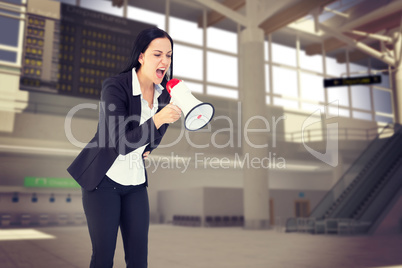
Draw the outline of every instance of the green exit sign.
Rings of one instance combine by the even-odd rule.
[[[25,177],[24,180],[24,185],[25,187],[38,188],[80,188],[80,186],[74,179],[70,178],[61,178],[41,177]]]

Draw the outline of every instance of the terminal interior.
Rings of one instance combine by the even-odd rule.
[[[195,98],[214,107],[213,119],[200,130],[190,131],[184,127],[184,117],[170,126],[161,144],[145,162],[148,175],[151,226],[150,230],[149,267],[398,267],[402,267],[399,251],[402,245],[402,36],[402,0],[302,0],[111,0],[0,0],[0,267],[84,267],[89,266],[91,247],[82,205],[80,186],[72,179],[66,169],[94,134],[97,128],[102,80],[121,71],[135,37],[142,28],[156,26],[168,32],[174,40],[173,76],[184,81]],[[124,267],[123,249],[119,239],[116,252],[115,267]]]

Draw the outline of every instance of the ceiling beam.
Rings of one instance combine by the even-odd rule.
[[[384,62],[389,65],[393,66],[397,65],[394,59],[383,53],[378,51],[363,43],[355,40],[343,34],[339,30],[331,28],[322,24],[319,25],[319,26],[321,30],[322,30],[332,35],[351,46],[360,50],[366,53],[372,57],[376,58]]]
[[[327,53],[338,49],[343,47],[347,45],[348,44],[334,37],[330,37],[332,38],[325,39],[323,42],[323,47],[325,52]],[[305,51],[306,55],[310,55],[309,56],[313,55],[322,54],[322,47],[321,43],[316,43],[306,46]],[[353,38],[357,41],[360,41],[364,38],[362,37]],[[352,34],[348,33],[345,33],[346,36],[352,37]]]
[[[400,10],[394,13],[390,13],[381,18],[376,19],[369,22],[361,26],[357,27],[356,26],[356,30],[364,31],[366,32],[375,33],[381,30],[386,29],[390,29],[398,27],[400,25],[402,16],[402,10]]]
[[[379,41],[383,41],[387,43],[393,43],[393,38],[390,37],[385,35],[377,34],[370,33],[362,31],[351,30],[351,31],[347,32],[355,35],[362,36],[367,38],[371,38]]]
[[[350,62],[356,62],[358,61],[369,57],[367,54],[361,51],[356,49],[357,50],[349,51],[349,53],[348,58]],[[346,63],[347,59],[346,55],[344,52],[336,55],[336,59],[338,63]],[[370,44],[370,45],[373,49],[380,50],[380,47],[379,42],[374,42],[376,43]]]
[[[402,12],[398,12],[387,16],[381,19],[365,25],[358,27],[359,30],[371,33],[375,33],[381,30],[386,29],[392,29],[397,27],[400,25],[402,14]],[[331,37],[323,41],[325,52],[330,52],[343,47],[347,44],[336,38]],[[322,53],[321,47],[321,43],[315,43],[306,47],[305,51],[307,55],[314,55]],[[358,38],[356,39],[360,40],[363,38]]]
[[[227,17],[216,11],[212,10],[208,12],[207,17],[207,21],[206,26],[208,27],[214,25]],[[232,10],[238,10],[244,6],[245,6],[245,0],[226,0],[222,2],[222,6],[223,5]],[[198,27],[203,27],[203,16],[200,16],[198,20]]]
[[[247,26],[247,18],[243,15],[224,5],[219,2],[212,0],[193,0],[217,12],[241,25],[246,26]]]
[[[367,54],[359,50],[356,50],[352,52],[349,52],[348,59],[351,62],[356,62],[358,61],[369,57]],[[345,63],[347,62],[347,58],[345,54],[346,53],[338,53],[340,54],[336,56],[336,59],[338,63]]]
[[[395,28],[399,26],[401,22],[402,12],[402,1],[395,1],[379,9],[377,9],[345,24],[340,28],[336,29],[345,32],[352,30],[357,30],[366,32],[371,33],[376,33],[382,30],[387,29],[391,29]],[[324,41],[324,47],[326,52],[330,52],[345,46],[346,44],[335,38],[329,38]],[[321,54],[321,43],[316,43],[306,47],[306,54],[309,55]]]
[[[315,9],[319,8],[323,8],[327,5],[335,1],[336,0],[304,0],[298,2],[292,6],[284,10],[279,12],[263,21],[259,26],[263,29],[266,34],[269,34],[286,26],[291,23],[308,15]]]
[[[124,0],[112,0],[112,6],[122,7],[124,3]]]
[[[335,38],[329,38],[323,41],[323,47],[322,47],[321,43],[316,43],[306,46],[305,51],[306,55],[312,56],[313,55],[322,54],[322,48],[324,48],[325,53],[326,52],[329,52],[337,49],[341,47],[345,46],[345,43]]]
[[[353,29],[362,30],[360,27],[370,24],[373,26],[380,27],[374,22],[381,21],[388,20],[389,16],[393,16],[395,15],[401,14],[402,6],[402,0],[397,0],[385,5],[380,8],[376,9],[375,10],[357,18],[341,26],[338,30],[345,31]],[[399,15],[399,23],[401,18]],[[369,31],[373,33],[373,30]],[[361,4],[364,5],[364,2]]]

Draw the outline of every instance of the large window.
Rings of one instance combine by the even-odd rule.
[[[203,94],[203,87],[201,83],[195,83],[193,82],[185,81],[186,84],[192,92],[196,93]]]
[[[235,33],[213,27],[207,27],[206,45],[207,49],[206,54],[206,82],[207,86],[206,91],[207,94],[226,98],[237,99],[239,98],[238,85],[238,59],[237,55],[238,51],[237,42],[237,34]]]
[[[282,96],[286,96],[296,98],[298,97],[297,74],[295,70],[283,68],[277,66],[273,66],[273,91],[274,93]]]
[[[4,0],[1,2],[5,2],[13,4],[22,4],[25,2],[22,0]]]
[[[293,48],[286,46],[274,43],[272,43],[272,54],[273,62],[286,65],[292,66],[296,66],[296,52],[295,48]]]
[[[298,102],[294,100],[291,100],[278,97],[274,97],[274,105],[283,107],[288,108],[294,109],[298,109]]]
[[[327,89],[328,99],[328,103],[337,102],[340,106],[344,106],[345,107],[349,106],[349,100],[348,87],[332,87]]]
[[[336,59],[331,57],[326,57],[326,67],[327,75],[330,76],[336,77],[340,77],[347,74],[347,70],[346,65],[345,63],[338,63]]]
[[[1,11],[0,16],[0,64],[6,64],[4,65],[19,67],[21,64],[22,38],[23,40],[24,22],[25,15],[23,12],[23,7],[24,1],[20,0],[10,0],[6,1],[0,1],[5,3],[0,10]],[[14,5],[20,5],[20,7]],[[13,5],[8,5],[10,4],[15,4]]]
[[[16,18],[0,16],[0,25],[2,25],[2,27],[0,27],[0,44],[8,46],[18,47],[20,20]],[[8,14],[18,17],[19,15],[20,14],[12,12],[8,12]]]
[[[351,117],[363,120],[375,120],[385,122],[393,122],[393,98],[387,73],[382,70],[370,70],[370,57],[366,63],[337,62],[337,54],[326,55],[323,61],[323,54],[307,55],[305,51],[300,49],[297,54],[299,37],[292,47],[287,39],[287,45],[265,42],[264,58],[266,62],[265,67],[265,83],[266,103],[275,106],[280,106],[286,109],[297,109],[298,111],[311,112],[332,103],[331,113],[344,117]],[[332,78],[367,75],[371,73],[379,73],[382,77],[382,83],[368,86],[348,86],[324,88],[323,82],[324,78]],[[272,54],[272,60],[268,56]],[[277,35],[275,40],[279,41]],[[346,53],[344,58],[348,58]]]
[[[159,28],[165,30],[165,15],[154,12],[147,10],[135,7],[129,6],[128,9],[127,16],[130,20],[131,19],[151,24],[155,25]]]
[[[375,114],[375,120],[378,121],[388,123],[393,122],[393,105],[392,94],[390,90],[381,89],[373,88],[373,95]]]
[[[381,77],[381,82],[382,83],[373,85],[374,87],[385,88],[390,88],[390,78],[388,74],[385,70],[373,70],[373,71],[376,75],[380,75]]]
[[[80,0],[80,7],[98,11],[99,12],[106,13],[112,15],[118,16],[122,16],[123,12],[122,8],[116,7],[117,6],[112,6],[112,2],[111,1],[99,0]]]
[[[200,46],[204,45],[203,44],[203,29],[198,27],[197,23],[193,22],[191,22],[181,19],[173,17],[169,17],[169,33],[172,38],[176,41],[182,41],[188,43],[194,44]],[[191,38],[189,38],[189,35],[191,35]]]
[[[371,102],[370,91],[370,87],[364,86],[353,86],[351,87],[352,99],[352,104],[353,108],[355,108],[365,110],[371,110]]]
[[[299,37],[287,38],[286,43],[281,43],[279,36],[275,34],[273,42],[271,36],[264,41],[265,79],[265,96],[267,104],[300,111],[310,112],[319,107],[335,101],[339,106],[339,115],[367,120],[377,120],[388,122],[393,120],[393,96],[388,74],[382,70],[370,70],[370,59],[365,63],[338,62],[335,53],[327,54],[320,52],[314,55],[307,55]],[[238,33],[221,29],[212,26],[205,28],[199,27],[198,23],[171,16],[167,19],[165,14],[155,12],[132,6],[127,6],[127,18],[155,25],[160,28],[168,31],[175,41],[174,54],[174,76],[185,80],[193,92],[234,99],[239,99],[239,60]],[[15,64],[20,64],[22,47],[21,40],[24,24],[22,12],[18,13],[8,10],[7,16],[0,14],[0,25],[8,25],[0,28],[0,63]],[[324,78],[366,75],[370,73],[379,73],[382,77],[382,83],[368,86],[360,86],[324,88],[323,83]],[[123,8],[113,7],[111,1],[101,0],[79,0],[80,6],[117,16],[123,16]],[[2,0],[10,3],[25,4],[24,0]],[[202,18],[205,11],[200,4],[198,18]],[[77,0],[58,0],[63,3],[76,4]]]
[[[373,94],[374,96],[374,103],[375,111],[382,113],[390,114],[393,112],[391,103],[392,105],[391,93],[387,91],[379,90],[374,90]]]
[[[324,77],[313,74],[301,72],[300,76],[301,92],[301,98],[304,100],[308,100],[313,101],[318,103],[321,102],[321,103],[325,101],[324,97],[323,78]]]
[[[363,75],[363,76],[368,74],[368,68],[369,67],[354,63],[349,63],[349,74],[353,76],[359,76]]]
[[[237,34],[227,31],[223,30],[213,27],[208,27],[207,30],[207,47],[210,48],[232,53],[237,53],[238,50],[237,45]]]
[[[174,67],[173,71],[174,76],[179,76],[183,78],[183,79],[188,78],[197,80],[202,81],[203,77],[203,54],[201,49],[194,48],[182,45],[175,44],[174,49],[174,57],[173,55],[174,63]]]
[[[266,93],[269,93],[270,91],[270,76],[269,65],[267,64],[266,63],[264,67],[265,69],[265,88]]]
[[[322,55],[311,55],[313,56],[307,55],[305,51],[301,50],[299,54],[299,56],[300,68],[320,73],[324,72],[323,71],[323,59]]]
[[[226,55],[213,52],[207,52],[207,81],[209,82],[236,87],[238,86],[238,69],[237,58],[232,56],[228,56]]]
[[[217,96],[222,97],[233,99],[238,99],[238,91],[236,90],[216,86],[208,85],[207,90],[207,94],[213,95]]]

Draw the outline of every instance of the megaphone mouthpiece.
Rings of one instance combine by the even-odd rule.
[[[173,87],[177,85],[178,83],[182,81],[183,80],[181,80],[174,78],[170,80],[169,80],[166,85],[167,89],[169,93],[170,94]]]

